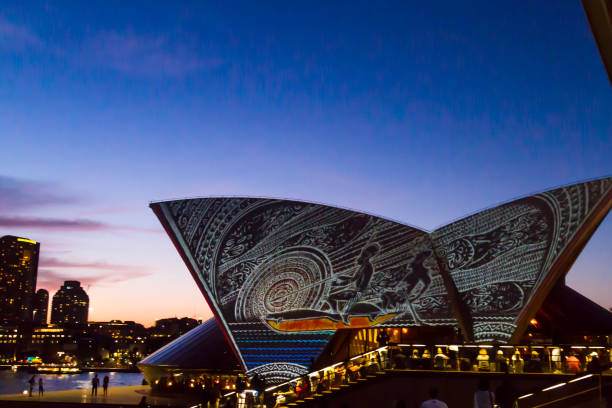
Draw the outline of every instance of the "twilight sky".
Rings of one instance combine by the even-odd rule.
[[[560,2],[413,2],[244,2],[92,2],[4,2],[0,11],[0,234],[20,235],[42,242],[38,286],[56,292],[64,279],[80,279],[89,292],[92,308],[90,320],[135,320],[149,325],[157,318],[176,316],[207,317],[211,314],[180,258],[147,204],[154,200],[210,195],[254,195],[300,199],[343,206],[376,214],[430,230],[494,204],[561,185],[612,174],[612,92],[579,0]],[[607,217],[568,274],[568,284],[606,307],[611,307],[612,216]]]

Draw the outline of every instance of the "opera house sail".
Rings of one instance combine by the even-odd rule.
[[[271,382],[280,382],[306,372],[337,330],[347,328],[414,326],[458,326],[467,340],[477,343],[495,342],[501,344],[515,343],[555,283],[565,275],[585,244],[612,206],[612,178],[605,178],[560,188],[523,198],[488,209],[429,232],[367,214],[313,203],[264,198],[201,198],[151,203],[152,208],[164,226],[199,286],[241,364],[249,373],[258,373]]]

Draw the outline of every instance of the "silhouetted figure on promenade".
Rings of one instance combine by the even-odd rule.
[[[478,391],[474,392],[474,408],[493,408],[496,400],[494,393],[490,391],[489,386],[489,382],[487,378],[482,378],[479,383]]]
[[[106,396],[107,396],[108,392],[109,379],[108,375],[105,375],[104,379],[103,377],[103,395]]]
[[[96,373],[92,379],[91,384],[92,382],[92,388],[91,395],[94,396],[94,395],[97,396],[97,390],[99,383],[99,379],[97,373]]]
[[[141,408],[145,408],[149,406],[147,403],[147,399],[146,396],[143,396],[140,401],[137,407]]]
[[[512,384],[508,375],[508,371],[506,370],[503,380],[502,384],[497,388],[495,392],[496,402],[501,408],[512,408],[515,402],[519,395],[516,389]]]
[[[265,389],[265,381],[258,375],[260,374],[255,373],[250,382],[251,384],[251,388],[257,391],[262,394],[264,394],[263,393]]]
[[[398,350],[398,351],[393,354],[393,362],[395,366],[396,369],[405,369],[407,365],[407,358],[405,354],[404,355],[401,349]]]
[[[401,399],[396,399],[392,401],[391,408],[406,408],[406,405],[404,401],[400,398]]]
[[[587,372],[592,373],[598,373],[601,371],[600,366],[600,362],[598,356],[593,356],[591,360],[587,365]]]
[[[387,346],[390,339],[390,337],[387,332],[386,329],[380,329],[377,336],[377,341],[379,345],[379,347],[386,346]]]
[[[38,385],[38,395],[43,397],[44,393],[43,378],[39,376]]]
[[[429,392],[429,399],[425,401],[422,403],[420,408],[448,408],[448,405],[444,402],[438,399],[438,389],[436,388],[432,388]]]
[[[33,375],[28,382],[29,384],[29,397],[32,397],[32,395],[35,383],[35,375]]]

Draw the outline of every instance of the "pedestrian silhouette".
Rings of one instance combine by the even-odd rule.
[[[92,382],[92,388],[91,395],[94,396],[94,395],[97,396],[97,389],[99,384],[99,380],[97,372],[92,379],[91,384]]]
[[[29,397],[32,397],[32,393],[34,388],[35,382],[35,375],[33,375],[28,382],[29,384]]]
[[[109,379],[108,375],[105,375],[104,379],[103,377],[103,395],[106,396],[107,396],[108,392]]]

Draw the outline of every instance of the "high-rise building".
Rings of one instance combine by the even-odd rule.
[[[12,236],[2,236],[0,240],[0,324],[18,324],[30,321],[32,314],[32,304],[36,283],[40,243],[28,239]]]
[[[65,281],[64,284],[55,294],[52,301],[51,323],[59,325],[82,325],[87,324],[88,318],[89,298],[88,296],[78,281]]]
[[[43,289],[39,289],[36,293],[34,298],[33,307],[33,322],[38,325],[46,325],[47,321],[48,308],[49,300],[49,294],[47,290]]]

